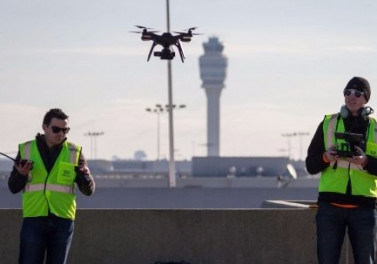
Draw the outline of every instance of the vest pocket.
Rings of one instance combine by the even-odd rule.
[[[373,142],[368,141],[366,147],[366,154],[371,156],[373,157],[377,157],[377,144]]]
[[[59,164],[59,168],[58,172],[57,181],[58,184],[69,185],[73,184],[76,174],[74,169],[74,165],[70,163],[64,162],[60,162]]]
[[[371,175],[367,173],[363,172],[356,172],[351,176],[352,186],[352,194],[355,195],[359,195],[368,197],[372,197],[376,198],[377,196],[377,182],[374,175]]]

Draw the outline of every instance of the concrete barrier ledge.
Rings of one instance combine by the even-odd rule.
[[[68,263],[73,264],[89,263],[94,264],[152,264],[158,261],[179,261],[184,260],[192,264],[227,264],[232,263],[243,264],[258,263],[265,264],[280,263],[300,264],[316,263],[315,228],[314,218],[316,210],[311,210],[306,208],[292,209],[271,209],[266,209],[121,209],[78,209],[74,237]],[[19,232],[22,218],[20,209],[0,209],[0,224],[2,228],[3,242],[0,247],[0,255],[1,263],[17,263]]]
[[[301,200],[293,200],[289,201],[283,200],[267,200],[263,202],[261,206],[263,208],[295,208],[300,209],[298,208],[307,209],[314,209],[318,208],[317,204],[315,201]]]

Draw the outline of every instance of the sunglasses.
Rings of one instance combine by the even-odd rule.
[[[67,134],[68,133],[70,129],[69,127],[63,128],[62,128],[55,126],[50,126],[51,129],[53,133],[57,133],[55,134],[62,132],[65,134]]]
[[[344,96],[350,96],[351,94],[355,96],[356,98],[360,98],[363,94],[364,96],[364,92],[361,92],[357,90],[353,89],[345,89],[344,92]]]

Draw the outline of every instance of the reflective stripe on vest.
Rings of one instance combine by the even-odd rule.
[[[30,159],[31,143],[31,141],[30,141],[26,143],[25,143],[24,147],[24,151],[25,159]]]
[[[74,188],[70,186],[59,185],[55,184],[32,184],[27,184],[25,187],[24,192],[28,192],[39,191],[47,190],[65,193],[69,193],[73,194],[74,192]]]
[[[337,118],[338,116],[337,114],[333,114],[330,118],[330,119],[327,130],[327,134],[325,138],[326,144],[325,148],[328,149],[333,143],[333,136],[335,132],[335,126],[337,122]]]
[[[30,160],[31,145],[31,141],[30,141],[24,144],[24,159]],[[29,171],[28,176],[28,182],[31,181],[31,171]]]

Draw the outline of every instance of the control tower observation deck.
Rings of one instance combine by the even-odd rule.
[[[220,97],[222,89],[225,87],[224,82],[226,77],[227,59],[222,53],[224,46],[219,41],[217,37],[210,37],[208,41],[203,43],[205,53],[199,58],[200,74],[202,82],[202,86],[205,90],[207,98],[207,143],[206,141],[207,149],[207,156],[220,156]]]

